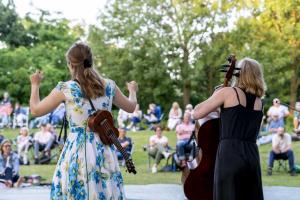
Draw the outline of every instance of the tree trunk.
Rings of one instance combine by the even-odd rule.
[[[191,84],[191,81],[189,76],[191,76],[191,72],[188,60],[189,60],[189,51],[186,44],[184,44],[183,46],[182,44],[183,53],[183,57],[181,69],[181,72],[183,84],[183,101],[184,107],[188,104],[190,103]]]
[[[298,88],[300,84],[300,80],[298,76],[299,70],[298,65],[297,67],[297,63],[295,63],[292,67],[291,86],[290,84],[290,106],[293,107],[295,106],[295,103],[297,99],[297,96]]]
[[[190,97],[191,89],[191,85],[190,81],[184,81],[183,88],[183,99],[184,107],[188,104],[190,103]]]

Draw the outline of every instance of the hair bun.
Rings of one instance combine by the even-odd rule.
[[[84,59],[83,65],[84,63],[84,68],[91,68],[92,66],[92,62],[88,59]]]

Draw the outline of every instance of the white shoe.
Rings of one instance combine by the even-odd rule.
[[[166,159],[170,157],[171,153],[167,152],[163,152],[163,154]]]
[[[152,173],[157,173],[157,168],[158,167],[154,166],[152,168]]]

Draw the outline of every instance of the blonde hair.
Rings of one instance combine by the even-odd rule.
[[[172,107],[173,109],[177,108],[175,109],[179,109],[179,105],[178,102],[173,102]]]
[[[258,97],[260,97],[264,96],[266,89],[266,85],[263,76],[261,65],[255,60],[247,57],[238,62],[237,68],[240,68],[240,73],[239,77],[236,82],[235,86],[239,87],[247,92],[248,92]]]
[[[24,131],[26,131],[27,135],[29,134],[29,129],[26,127],[22,127],[20,130],[20,134]]]
[[[68,64],[71,64],[73,68],[72,73],[72,79],[77,79],[80,83],[80,84],[82,91],[86,97],[93,98],[93,99],[104,95],[105,92],[103,82],[102,84],[100,76],[97,72],[93,67],[93,58],[91,48],[86,44],[82,42],[75,42],[69,49],[66,54],[66,58],[68,62]]]

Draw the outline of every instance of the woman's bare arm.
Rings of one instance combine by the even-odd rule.
[[[117,85],[116,88],[116,92],[115,97],[113,102],[114,104],[115,105],[124,110],[127,112],[131,113],[134,112],[137,102],[136,92],[137,90],[137,86],[135,82],[130,82],[132,83],[128,83],[127,85],[129,92],[129,97],[127,98],[121,91],[118,87]]]
[[[62,92],[55,89],[53,89],[51,93],[45,98],[41,101],[40,102],[39,89],[40,83],[43,78],[43,74],[39,71],[37,71],[37,72],[30,76],[31,84],[30,108],[31,114],[36,117],[44,115],[54,110],[61,102],[65,100],[65,96]]]
[[[225,98],[228,88],[222,88],[214,93],[210,98],[194,107],[193,118],[195,120],[203,118],[209,114],[209,113],[214,111],[223,104],[224,104]]]

